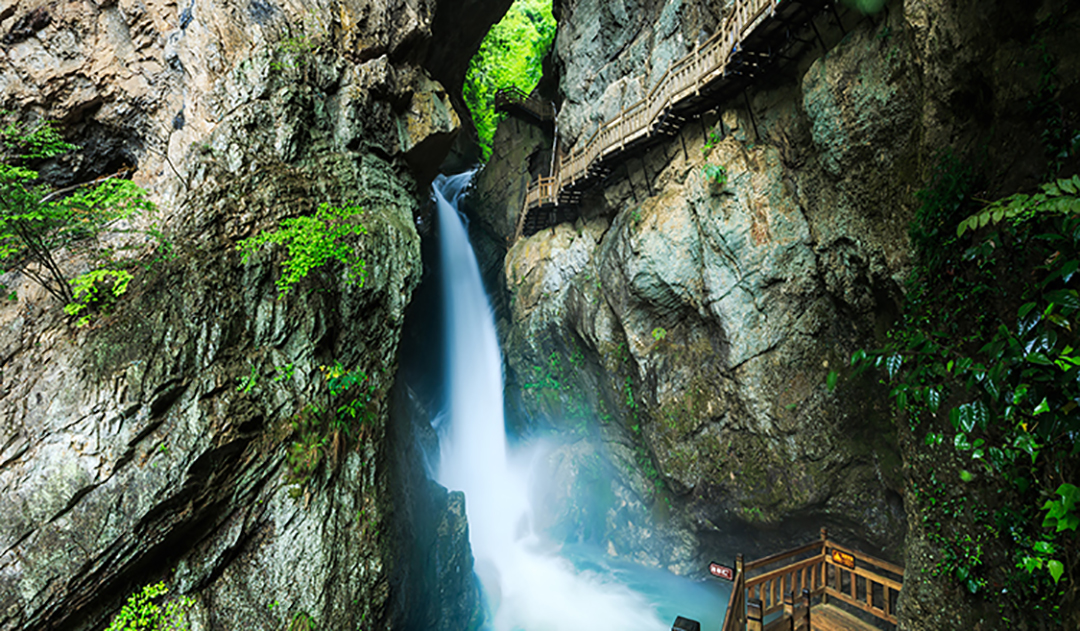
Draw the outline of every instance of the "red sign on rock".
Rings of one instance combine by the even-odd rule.
[[[710,563],[709,569],[711,574],[717,577],[732,581],[734,580],[734,569],[729,567],[723,566],[716,563]]]

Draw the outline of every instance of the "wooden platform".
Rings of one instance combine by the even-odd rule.
[[[853,615],[830,604],[819,604],[811,607],[811,625],[813,631],[878,631],[878,628],[860,620]]]

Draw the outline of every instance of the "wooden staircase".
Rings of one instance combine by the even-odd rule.
[[[518,224],[517,238],[530,235],[551,224],[561,214],[549,212],[554,207],[576,204],[582,192],[606,178],[618,163],[676,135],[687,120],[742,92],[771,66],[782,60],[791,59],[784,54],[792,44],[813,42],[799,37],[807,27],[818,33],[813,21],[823,10],[835,8],[830,0],[736,0],[732,11],[720,30],[670,67],[652,89],[639,101],[625,108],[587,138],[579,139],[573,149],[560,155],[550,176],[531,183]],[[534,94],[526,95],[515,88],[496,93],[496,108],[547,123],[555,119],[554,107]]]

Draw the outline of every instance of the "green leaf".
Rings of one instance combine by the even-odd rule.
[[[1039,453],[1039,448],[1031,434],[1023,433],[1016,436],[1012,446],[1019,449],[1030,455],[1032,463],[1034,463]]]
[[[827,376],[826,384],[829,391],[833,391],[836,386],[838,375],[837,371],[830,371]]]
[[[927,396],[926,400],[931,412],[934,413],[938,411],[940,403],[940,395],[939,391],[933,388],[929,388],[927,392]]]
[[[1036,416],[1049,411],[1049,407],[1047,399],[1046,400],[1045,396],[1035,409],[1033,413]]]
[[[1065,530],[1069,530],[1076,531],[1080,523],[1080,516],[1078,516],[1074,513],[1069,513],[1057,519],[1056,532],[1061,532]]]
[[[1067,510],[1072,510],[1080,500],[1080,489],[1076,486],[1069,483],[1062,483],[1055,492],[1062,497],[1062,502],[1066,509]]]
[[[1043,562],[1042,558],[1036,557],[1023,557],[1022,566],[1029,574],[1034,572],[1037,569],[1041,569]]]
[[[886,360],[886,369],[890,380],[892,380],[903,364],[903,360],[902,356],[898,354],[890,355]]]
[[[1033,544],[1032,549],[1036,552],[1042,555],[1053,555],[1055,550],[1054,546],[1051,542],[1045,541],[1038,541]]]
[[[1028,315],[1037,305],[1033,302],[1030,302],[1023,305],[1018,309],[1018,313],[1017,315],[1018,319],[1021,319]]]
[[[1029,353],[1026,358],[1029,362],[1040,365],[1052,365],[1051,361],[1044,353],[1038,352]]]
[[[974,429],[976,422],[976,416],[973,402],[960,406],[958,419],[960,428],[964,433],[970,433]]]
[[[961,480],[966,483],[970,483],[974,478],[973,474],[966,470],[960,470],[960,476]]]
[[[1054,559],[1052,559],[1047,562],[1047,569],[1056,585],[1064,572],[1064,567],[1061,561]]]
[[[1070,179],[1059,179],[1057,182],[1058,187],[1063,191],[1070,194],[1075,195],[1079,192],[1076,187]]]

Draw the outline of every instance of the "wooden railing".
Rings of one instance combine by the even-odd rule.
[[[894,603],[902,587],[903,568],[850,549],[829,540],[823,527],[819,541],[744,564],[741,554],[737,556],[733,589],[721,631],[762,631],[766,629],[798,629],[800,620],[793,612],[809,606],[809,599],[819,597],[826,603],[830,597],[867,612],[882,620],[897,624]],[[764,618],[782,611],[783,616],[766,627],[763,622]],[[857,589],[861,581],[863,590]]]
[[[773,14],[781,0],[736,0],[734,9],[718,32],[670,67],[644,98],[624,109],[613,119],[603,124],[586,139],[577,141],[575,149],[558,159],[555,177],[558,189],[577,184],[580,180],[589,178],[600,161],[624,150],[627,145],[657,132],[673,105],[698,93],[704,85],[725,74],[728,63],[740,44],[767,14]],[[557,203],[557,195],[530,195],[526,195],[526,203],[522,214],[545,203]]]
[[[497,111],[509,111],[516,107],[525,111],[542,122],[554,121],[555,115],[555,109],[552,103],[543,99],[536,94],[528,94],[515,86],[498,89],[495,95],[494,105]]]
[[[544,206],[555,204],[558,198],[559,190],[556,178],[552,177],[542,177],[530,185],[527,191],[525,199],[525,208],[538,208]],[[516,232],[519,236],[523,234],[525,222],[528,216],[528,212],[523,212],[519,214]]]
[[[902,587],[903,568],[827,541],[828,551],[825,562],[829,570],[823,593],[860,609],[888,622],[896,624],[894,602]],[[856,560],[856,568],[846,567],[834,561],[833,551],[844,553]],[[881,570],[901,578],[893,579],[880,575]],[[863,584],[863,596],[859,597],[858,582]],[[878,571],[867,569],[866,565],[878,567]]]

